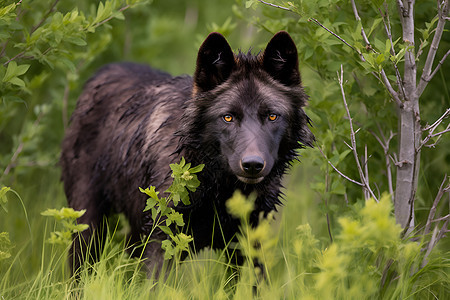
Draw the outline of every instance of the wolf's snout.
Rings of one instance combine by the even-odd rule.
[[[248,157],[244,157],[241,161],[241,167],[244,172],[250,176],[255,176],[261,172],[264,168],[265,164],[264,160],[261,157],[257,156],[246,156]]]

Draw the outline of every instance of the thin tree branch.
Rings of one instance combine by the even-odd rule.
[[[450,214],[447,214],[447,215],[440,218],[435,219],[430,222],[434,222],[432,223],[436,222],[440,222],[441,221],[450,219]]]
[[[366,43],[366,48],[368,49],[372,49],[371,45],[366,34],[363,26],[362,23],[361,24],[361,34],[365,43]],[[352,7],[355,17],[358,22],[361,22],[361,21],[361,19],[358,13],[358,11],[354,0],[351,0]]]
[[[27,51],[23,51],[19,53],[5,62],[3,65],[6,66],[12,61],[16,59],[24,56],[26,52]]]
[[[340,171],[331,163],[323,152],[319,145],[316,145],[322,155],[327,161],[334,170],[341,176],[347,180],[362,187],[365,185],[357,181],[352,179],[344,174]]]
[[[448,184],[444,188],[444,186],[448,179],[448,175],[445,175],[443,180],[441,184],[435,199],[430,210],[426,225],[424,230],[424,234],[422,235],[426,235],[430,232],[431,224],[433,221],[438,204],[442,198],[444,194],[444,193],[448,191],[450,187],[450,184]]]
[[[375,72],[371,72],[377,79],[381,81],[388,91],[393,99],[394,99],[400,108],[403,104],[399,97],[398,93],[394,90],[383,68],[380,70],[381,79]],[[365,32],[363,25],[361,24],[361,34],[366,45],[366,49],[370,50],[375,53],[376,52],[372,47],[370,42]],[[355,18],[358,22],[361,22],[361,18],[360,17],[354,0],[352,0],[351,2]],[[394,64],[394,69],[396,69],[397,83],[404,93],[401,76],[395,63]],[[393,46],[392,36],[390,30],[387,29],[386,23],[383,15],[383,20],[387,32],[391,42],[391,51],[395,54]],[[354,49],[359,54],[362,61],[364,62],[365,60],[362,54],[358,50]]]
[[[430,147],[434,147],[436,145],[437,141],[434,143],[430,145],[426,145],[428,141],[432,138],[437,136],[439,137],[446,133],[450,131],[450,122],[447,126],[446,129],[440,132],[436,133],[434,133],[434,132],[438,126],[442,123],[444,119],[450,115],[450,108],[448,108],[441,117],[437,120],[431,125],[425,127],[422,131],[429,131],[428,135],[422,140],[420,144],[419,149],[420,150],[422,146]]]
[[[450,54],[450,50],[448,50],[441,60],[439,62],[435,69],[426,79],[427,81],[428,79],[428,82],[433,78],[444,62]]]
[[[381,80],[384,85],[388,91],[391,96],[400,108],[404,105],[403,104],[398,94],[393,88],[383,68],[380,73],[381,75]]]
[[[439,45],[448,15],[449,11],[449,0],[445,0],[441,2],[438,0],[438,11],[439,19],[436,27],[434,36],[431,44],[428,53],[419,83],[416,90],[416,94],[419,98],[428,84],[428,83],[437,72],[431,72],[436,53]],[[450,49],[441,61],[442,63],[449,54]],[[439,63],[435,71],[440,67]]]
[[[449,219],[447,219],[444,223],[440,230],[438,230],[438,226],[434,227],[433,233],[429,242],[427,246],[427,250],[422,261],[421,267],[423,268],[428,262],[427,258],[433,249],[439,241],[441,239],[445,236],[443,235],[448,232],[448,227]]]
[[[391,46],[390,53],[395,57],[396,54],[393,41],[389,14],[387,6],[387,5],[386,1],[384,4],[385,14],[382,13],[381,9],[379,10],[382,17],[383,22],[385,29],[385,31],[390,42]],[[401,91],[403,96],[403,99],[406,99],[405,91],[404,89],[403,80],[397,65],[396,62],[393,62],[394,69],[396,74],[397,84]],[[395,94],[394,100],[396,101],[398,106],[401,108],[403,104],[398,95],[399,94]],[[387,78],[383,81],[387,81],[390,85],[390,83]],[[385,15],[386,17],[387,20],[385,20]],[[381,71],[384,73],[384,70]]]
[[[388,186],[389,192],[391,196],[391,200],[394,201],[394,193],[392,177],[391,162],[391,157],[389,154],[390,142],[395,135],[391,130],[390,135],[386,140],[386,138],[378,122],[377,121],[377,126],[381,136],[381,138],[376,134],[370,130],[369,131],[375,138],[381,146],[383,150],[385,158],[386,171],[388,182]]]
[[[368,161],[369,158],[367,148],[367,144],[365,144],[364,159],[364,171],[365,177],[367,181],[367,185],[371,186],[370,185],[369,178]],[[370,198],[368,193],[369,192],[365,191],[366,195],[365,196],[366,199]]]
[[[114,13],[113,15],[98,23],[92,26],[95,28],[96,28],[100,26],[109,21],[115,17]],[[129,8],[131,6],[129,5],[125,5],[125,6],[119,9],[118,12],[122,12]]]
[[[54,10],[56,6],[60,0],[55,0],[47,12],[41,20],[34,26],[32,28],[30,32],[30,35],[34,32],[47,20],[50,15]]]
[[[363,57],[361,52],[357,49],[352,46],[342,38],[331,30],[326,27],[322,24],[316,19],[312,17],[307,20],[310,21],[321,27],[338,39],[353,50],[353,51],[357,52],[360,57],[362,61],[365,61],[364,57]]]
[[[267,2],[260,0],[258,0],[260,3],[270,6],[284,10],[291,11],[292,13],[292,10],[288,8],[277,5]]]
[[[376,196],[375,196],[368,183],[368,181],[364,174],[359,158],[357,151],[356,145],[356,141],[355,132],[353,128],[353,124],[346,99],[343,83],[344,84],[343,74],[344,76],[343,67],[341,64],[341,72],[340,77],[338,71],[338,80],[340,87],[343,100],[350,126],[350,135],[352,150],[355,160],[360,177],[361,181],[364,186],[363,187],[367,190],[371,197],[373,197],[375,201],[379,202]]]

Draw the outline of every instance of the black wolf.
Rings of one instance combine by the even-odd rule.
[[[287,32],[279,32],[270,41],[265,50],[256,56],[249,53],[233,53],[225,38],[218,33],[211,33],[200,47],[194,77],[185,76],[174,77],[146,66],[128,63],[107,65],[88,81],[75,109],[62,146],[62,179],[70,207],[78,210],[86,209],[86,213],[77,221],[91,225],[80,237],[75,235],[71,251],[74,270],[81,265],[86,254],[85,243],[89,242],[95,230],[99,229],[104,217],[111,213],[122,213],[128,218],[131,228],[130,241],[137,244],[148,234],[152,224],[151,216],[143,212],[146,197],[137,188],[152,185],[159,191],[165,191],[171,183],[169,164],[180,160],[182,156],[193,165],[205,164],[204,170],[199,174],[200,188],[190,196],[192,205],[178,207],[186,220],[186,231],[193,236],[195,249],[206,247],[223,248],[238,230],[239,221],[230,216],[225,207],[225,202],[237,189],[246,195],[256,194],[255,210],[251,215],[251,224],[256,225],[261,212],[267,214],[278,206],[282,177],[290,163],[297,157],[299,148],[312,145],[314,138],[308,127],[309,119],[302,109],[308,98],[301,85],[296,46]],[[159,243],[151,243],[144,249],[149,269],[161,269],[163,252]],[[166,239],[165,233],[157,232],[153,238]]]

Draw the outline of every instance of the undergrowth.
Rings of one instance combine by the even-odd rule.
[[[234,266],[229,260],[225,250],[220,251],[207,249],[194,253],[187,247],[178,247],[173,229],[167,231],[171,247],[165,247],[174,261],[160,279],[148,278],[142,267],[142,260],[129,257],[125,240],[117,242],[121,220],[108,231],[100,261],[84,266],[77,281],[70,277],[67,265],[67,255],[69,244],[59,237],[67,236],[66,231],[82,231],[82,227],[72,227],[70,219],[77,215],[65,210],[49,210],[43,215],[51,215],[58,219],[56,223],[47,218],[45,225],[54,229],[37,247],[41,247],[41,263],[38,272],[17,278],[17,263],[23,249],[16,249],[5,231],[0,235],[0,299],[232,299],[447,299],[449,294],[449,273],[450,265],[448,253],[437,248],[426,258],[423,250],[425,241],[415,238],[409,240],[401,237],[401,228],[396,224],[389,195],[384,195],[378,203],[373,200],[367,201],[363,207],[353,207],[353,212],[339,219],[340,226],[332,243],[323,242],[315,236],[309,224],[287,224],[284,218],[278,231],[274,228],[272,214],[261,220],[260,225],[253,229],[249,224],[249,215],[253,208],[253,197],[248,199],[238,192],[227,203],[228,212],[241,220],[241,230],[237,237],[238,243],[229,245],[241,251],[245,259],[243,266]],[[154,188],[143,190],[149,197],[147,209],[153,210],[157,226],[181,225],[178,216],[171,221],[167,216],[174,213],[167,205],[176,194],[186,190],[192,175],[200,170],[182,162],[177,175],[178,181],[172,191],[184,186],[167,198],[160,198]],[[6,204],[9,190],[2,188],[2,203]],[[187,258],[181,262],[178,255],[182,251],[188,251]],[[264,270],[254,265],[255,259],[262,263]],[[176,200],[187,203],[186,193],[182,192],[184,196]],[[162,211],[167,218],[158,218]],[[199,184],[194,184],[190,190],[194,190]],[[296,227],[295,231],[289,230],[292,226]],[[67,223],[62,225],[61,220]]]

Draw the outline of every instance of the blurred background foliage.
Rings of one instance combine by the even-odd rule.
[[[312,16],[338,33],[351,44],[362,48],[359,24],[354,18],[351,8],[345,1],[296,1],[300,15],[263,5],[256,5],[256,1],[199,0],[183,1],[172,0],[88,1],[51,0],[17,1],[0,0],[0,184],[14,189],[22,198],[31,226],[30,233],[21,201],[12,194],[5,205],[9,212],[0,210],[0,232],[7,232],[17,254],[10,263],[18,267],[12,277],[27,278],[48,260],[66,260],[65,256],[49,258],[41,244],[54,228],[40,213],[46,209],[65,206],[66,202],[59,179],[60,171],[58,164],[61,140],[84,83],[101,65],[119,61],[132,61],[146,63],[175,75],[193,74],[198,47],[210,31],[218,31],[225,35],[234,50],[260,52],[275,31],[288,30],[298,47],[303,84],[310,97],[307,113],[312,119],[314,133],[320,146],[329,160],[351,178],[358,178],[358,172],[345,142],[349,143],[349,131],[336,74],[342,63],[345,71],[345,89],[354,121],[361,129],[357,134],[359,154],[363,154],[366,145],[370,156],[368,166],[374,188],[380,195],[388,190],[383,150],[370,132],[382,133],[386,136],[397,131],[395,107],[384,88],[368,73],[368,68],[360,63],[356,54],[327,32],[308,20]],[[344,215],[350,215],[364,205],[361,188],[346,181],[333,170],[317,149],[301,151],[301,163],[296,163],[286,181],[286,204],[282,218],[278,217],[282,232],[280,239],[290,239],[298,225],[308,223],[319,240],[326,246],[339,227],[337,219]],[[444,174],[450,170],[450,138],[442,137],[437,147],[423,150],[416,210],[418,229],[423,226]],[[450,104],[449,84],[450,65],[447,61],[422,95],[421,110],[423,125],[434,122]],[[375,1],[360,1],[360,14],[366,28],[372,28],[370,36],[374,46],[384,52],[386,38]],[[418,1],[416,11],[417,36],[431,28],[430,22],[436,14],[435,1]],[[401,36],[394,2],[390,0],[391,19],[394,35]],[[441,58],[450,47],[450,34],[444,33],[437,56]],[[448,214],[449,197],[438,206],[438,216]],[[395,136],[390,143],[394,153],[397,141]],[[393,68],[383,61],[389,71],[393,75]],[[448,238],[443,247],[448,247]]]

